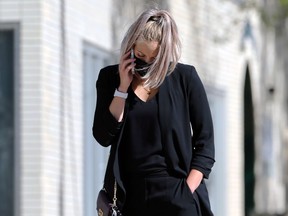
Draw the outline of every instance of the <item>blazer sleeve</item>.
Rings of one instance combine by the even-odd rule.
[[[208,102],[206,93],[203,85],[194,67],[192,65],[190,76],[188,87],[189,112],[190,120],[192,126],[193,134],[192,138],[193,152],[193,158],[191,162],[191,168],[196,169],[202,172],[204,176],[204,178],[208,178],[214,163],[215,152],[214,145],[214,138],[213,125],[210,108]]]
[[[117,80],[115,77],[118,75],[110,68],[105,68],[100,70],[98,78],[96,83],[97,99],[96,106],[92,131],[93,131],[93,135],[97,142],[101,145],[105,147],[110,146],[113,140],[119,133],[120,129],[122,125],[122,122],[118,122],[110,112],[109,107],[114,96],[114,92],[117,85]]]

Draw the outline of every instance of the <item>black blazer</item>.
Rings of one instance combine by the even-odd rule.
[[[191,169],[196,169],[202,172],[205,178],[208,178],[214,163],[214,146],[213,127],[210,109],[208,103],[206,94],[202,83],[194,67],[178,63],[173,73],[166,77],[158,92],[159,118],[162,140],[164,147],[165,154],[169,169],[169,173],[180,178],[187,178]],[[97,102],[94,119],[93,130],[93,135],[100,145],[105,146],[111,146],[111,150],[104,181],[104,186],[110,195],[113,195],[114,175],[116,179],[120,189],[117,194],[120,207],[125,199],[125,189],[119,173],[118,152],[119,136],[123,123],[116,120],[109,111],[109,106],[113,98],[114,92],[120,83],[118,71],[118,65],[113,65],[101,69],[96,85],[97,89]],[[203,215],[213,215],[210,209],[208,194],[204,181],[202,182],[195,192],[199,199],[198,205],[200,206]],[[129,107],[129,95],[125,105]]]

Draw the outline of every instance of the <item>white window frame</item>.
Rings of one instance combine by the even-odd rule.
[[[110,148],[105,148],[99,145],[94,138],[92,134],[92,128],[93,124],[95,107],[96,103],[96,81],[98,77],[100,69],[107,65],[111,62],[112,56],[109,52],[102,49],[88,42],[83,42],[83,88],[84,100],[83,104],[84,126],[84,143],[84,152],[84,162],[84,183],[83,187],[84,195],[84,216],[96,216],[96,200],[98,192],[102,187]]]

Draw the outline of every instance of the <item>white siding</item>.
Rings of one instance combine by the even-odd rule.
[[[21,215],[33,216],[34,215],[41,215],[42,202],[41,198],[42,188],[40,177],[41,179],[42,143],[41,111],[42,92],[40,80],[41,80],[41,60],[40,53],[41,49],[40,45],[41,37],[39,33],[41,24],[40,3],[36,1],[16,1],[2,0],[0,3],[0,23],[20,23],[20,39],[19,43],[20,55],[20,69],[19,81],[20,89],[19,103],[20,109],[20,119],[17,119],[18,123],[21,123],[20,127],[19,141],[20,139],[20,151],[21,155],[16,155],[20,160],[21,165],[20,180],[21,187],[20,198],[20,207],[16,206],[16,212],[21,212]]]
[[[61,35],[61,1],[55,0],[31,0],[27,1],[15,0],[0,0],[0,23],[20,23],[20,115],[21,119],[19,119],[21,132],[20,136],[21,172],[20,181],[21,187],[19,216],[59,215],[61,206],[59,202],[60,190],[60,172],[63,172],[63,215],[83,215],[83,139],[83,69],[82,64],[83,42],[87,41],[104,49],[111,49],[112,34],[110,29],[111,17],[110,13],[111,9],[110,1],[74,0],[66,1],[65,14],[65,26],[66,70],[62,70],[63,63],[61,59],[63,45]],[[65,130],[61,131],[61,121],[64,121]],[[61,160],[64,160],[64,168],[61,169]],[[61,86],[64,78],[64,91]],[[95,80],[90,81],[95,85]],[[64,110],[60,107],[62,103]]]

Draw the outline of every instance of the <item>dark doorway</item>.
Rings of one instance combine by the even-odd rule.
[[[254,132],[254,119],[253,108],[252,95],[250,75],[249,66],[247,66],[246,71],[245,81],[244,88],[244,165],[245,199],[245,216],[250,216],[254,208],[254,188],[255,184],[254,167],[255,155]]]
[[[14,51],[14,32],[11,30],[0,30],[0,215],[10,216],[14,215],[14,150]]]

